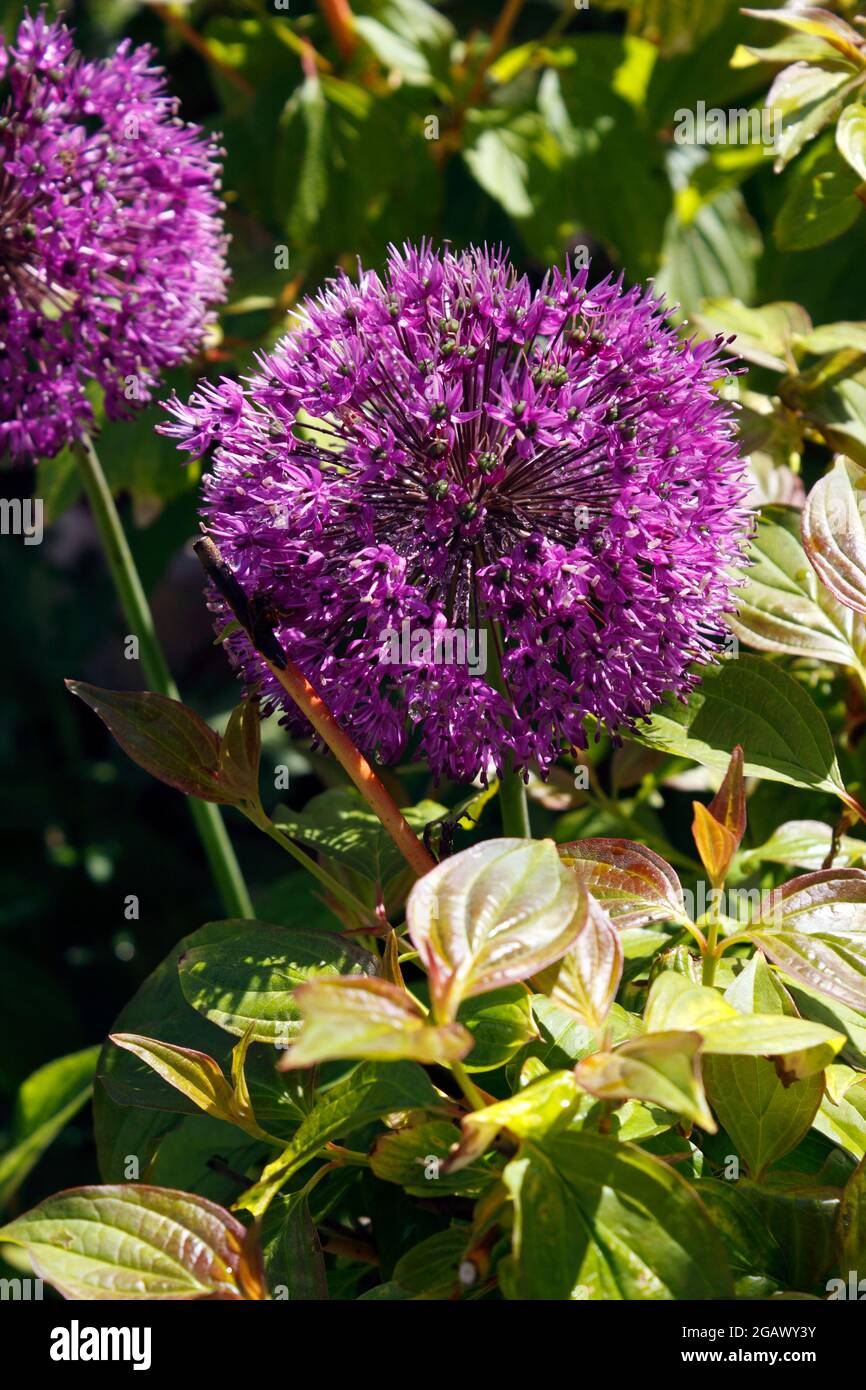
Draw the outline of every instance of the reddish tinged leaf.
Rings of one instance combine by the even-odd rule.
[[[436,1022],[448,1022],[454,1019],[461,1000],[530,978],[567,953],[587,921],[588,897],[577,880],[561,863],[553,842],[505,838],[482,842],[444,861],[414,885],[407,903],[407,923],[412,940],[429,975]]]
[[[862,869],[825,869],[797,877],[776,890],[750,931],[751,940],[784,972],[800,983],[858,1010],[866,1009],[866,873]]]
[[[403,988],[383,979],[354,976],[321,977],[294,990],[293,1000],[304,1021],[299,1039],[279,1062],[279,1071],[314,1065],[327,1060],[356,1058],[385,1061],[409,1059],[429,1064],[461,1060],[473,1046],[472,1036],[461,1024],[454,1022],[439,1026],[431,1024],[417,1001]]]
[[[236,802],[244,802],[253,807],[260,807],[259,780],[259,770],[261,750],[261,723],[257,706],[249,701],[244,701],[232,711],[224,734],[219,743],[219,761],[218,782],[224,794]]]
[[[802,513],[802,532],[805,551],[820,580],[840,603],[862,615],[866,615],[866,470],[851,460],[840,457],[832,470],[819,480],[809,493]]]
[[[697,1032],[676,1030],[654,1033],[629,1040],[613,1051],[595,1053],[582,1060],[575,1068],[575,1078],[583,1088],[602,1100],[619,1102],[634,1098],[683,1116],[711,1133],[716,1133],[717,1126],[705,1098],[701,1077],[700,1055],[701,1039]]]
[[[713,886],[717,888],[723,884],[728,870],[736,852],[737,843],[733,834],[715,818],[711,811],[700,802],[694,801],[693,808],[692,834],[702,862]]]
[[[598,1033],[616,996],[623,970],[623,950],[618,931],[601,905],[590,898],[588,921],[571,950],[560,960],[536,977],[534,983],[540,992],[548,995],[556,1003],[574,1015],[587,1027]]]
[[[739,847],[745,832],[747,822],[744,779],[744,759],[742,746],[738,745],[733,749],[729,766],[719,790],[709,804],[708,809],[710,813],[735,839],[735,849]]]
[[[558,845],[560,857],[608,913],[618,927],[623,929],[666,920],[681,920],[685,914],[682,888],[674,871],[661,857],[642,845],[625,839],[593,838]]]
[[[221,785],[219,777],[220,755],[220,739],[196,713],[179,702],[153,692],[116,692],[101,689],[79,681],[66,680],[69,690],[83,700],[103,721],[128,756],[151,775],[184,793],[206,800],[230,804],[237,799],[233,791]]]
[[[804,932],[821,931],[829,932],[852,931],[866,940],[866,871],[858,868],[832,868],[820,870],[791,879],[773,892],[758,919],[760,925],[769,929],[775,926],[791,927]]]
[[[55,1194],[1,1229],[0,1238],[25,1247],[39,1273],[69,1300],[237,1299],[262,1296],[263,1284],[255,1251],[246,1245],[248,1231],[236,1218],[215,1203],[191,1193],[134,1183],[79,1187]]]

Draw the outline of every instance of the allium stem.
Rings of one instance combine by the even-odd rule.
[[[531,839],[531,833],[525,784],[521,774],[513,771],[504,771],[499,780],[499,793],[502,824],[504,836]]]
[[[85,436],[75,447],[81,478],[102,543],[108,565],[122,609],[133,633],[138,639],[142,663],[149,688],[163,695],[179,701],[179,692],[170,672],[155,628],[152,614],[110,489],[97,454],[89,437]],[[218,806],[190,797],[189,804],[224,909],[231,917],[254,918],[252,903]]]
[[[194,548],[205,570],[220,590],[271,672],[342,766],[389,834],[405,860],[420,878],[435,866],[435,861],[421,843],[372,767],[337,720],[315,688],[295,663],[283,652],[271,628],[254,618],[255,596],[247,597],[221,557],[218,548],[208,536],[195,543]]]
[[[281,669],[267,661],[272,673],[295,702],[340,763],[378,818],[413,871],[420,877],[435,867],[435,861],[422,844],[374,770],[345,731],[338,723],[322,698],[296,665],[287,658],[285,668]]]

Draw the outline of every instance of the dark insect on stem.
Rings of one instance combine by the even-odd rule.
[[[209,536],[205,535],[194,543],[193,548],[207,575],[226,601],[235,617],[247,634],[254,647],[279,669],[285,669],[287,664],[285,654],[273,631],[279,616],[269,595],[255,594],[248,597],[230,568],[223,559],[218,548]]]

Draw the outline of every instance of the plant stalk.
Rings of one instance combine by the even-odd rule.
[[[505,836],[526,839],[531,838],[531,834],[526,789],[522,774],[511,770],[504,771],[499,780],[499,797],[503,832]]]
[[[194,549],[206,572],[225,598],[235,617],[275,678],[297,706],[339,762],[390,835],[401,854],[419,878],[435,866],[436,862],[417,837],[375,771],[337,720],[316,689],[299,668],[286,654],[275,637],[273,626],[260,614],[256,594],[248,598],[212,540],[205,536],[195,542]]]
[[[75,448],[81,478],[102,543],[106,559],[122,609],[132,632],[138,639],[140,656],[148,687],[160,694],[179,701],[179,692],[170,672],[154,625],[153,618],[111,491],[92,441],[85,435]],[[218,806],[195,798],[189,798],[190,810],[205,852],[225,912],[232,917],[250,918],[254,916],[252,903]]]

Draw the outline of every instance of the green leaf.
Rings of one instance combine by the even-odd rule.
[[[704,1055],[743,1055],[778,1058],[781,1065],[777,1069],[783,1079],[801,1079],[823,1071],[832,1061],[845,1042],[845,1036],[819,1024],[803,1019],[778,1015],[752,1014],[712,1023],[702,1031]]]
[[[227,930],[219,939],[184,951],[177,964],[183,996],[194,1009],[230,1033],[242,1036],[252,1024],[254,1041],[287,1044],[301,1031],[301,1013],[292,995],[295,988],[319,976],[377,974],[378,962],[371,954],[342,937],[322,931],[237,920],[218,924]]]
[[[514,1205],[513,1255],[497,1267],[503,1291],[508,1299],[597,1300],[715,1299],[731,1297],[732,1289],[725,1251],[706,1212],[686,1182],[665,1163],[614,1139],[578,1132],[549,1134],[541,1143],[527,1142],[505,1171],[504,1179]]]
[[[256,1122],[248,1097],[242,1098],[225,1077],[219,1065],[207,1054],[133,1034],[116,1033],[109,1036],[111,1041],[148,1064],[160,1076],[207,1114],[237,1126],[255,1138],[268,1139],[267,1135]]]
[[[841,1054],[851,1065],[861,1071],[866,1071],[866,1013],[855,1010],[806,987],[795,981],[790,981],[790,992],[801,1015],[815,1020],[846,1034],[847,1042]]]
[[[766,1183],[758,1184],[740,1178],[737,1189],[763,1221],[781,1253],[783,1260],[783,1287],[827,1297],[827,1276],[835,1264],[834,1233],[840,1202],[839,1189],[819,1186],[804,1186],[798,1174],[786,1183],[781,1175]]]
[[[326,1301],[329,1295],[323,1252],[316,1227],[312,1219],[306,1194],[301,1190],[277,1199],[266,1212],[262,1223],[261,1242],[262,1255],[271,1297],[277,1300],[302,1301]]]
[[[183,792],[206,800],[230,804],[236,800],[234,793],[220,783],[219,738],[196,713],[179,702],[152,692],[114,692],[100,689],[79,681],[66,681],[67,687],[87,704],[103,721],[129,757],[153,776]]]
[[[839,1267],[841,1271],[855,1270],[859,1272],[863,1267],[866,1260],[866,1160],[862,1160],[846,1184],[838,1213],[837,1240],[839,1255]]]
[[[774,114],[776,122],[775,148],[777,153],[774,169],[780,173],[804,146],[835,118],[847,96],[861,79],[856,73],[852,79],[851,68],[839,70],[838,65],[824,67],[796,62],[777,75],[766,98],[765,107]],[[781,130],[777,125],[781,117]]]
[[[423,1010],[406,990],[381,979],[342,976],[302,985],[293,992],[293,1001],[303,1020],[303,1028],[298,1039],[286,1054],[281,1064],[284,1069],[310,1066],[330,1059],[363,1058],[379,1061],[407,1059],[427,1064],[444,1064],[462,1059],[472,1046],[472,1037],[460,1023],[453,1023],[437,1026],[429,1024]]]
[[[727,769],[731,748],[740,743],[744,752],[744,774],[844,795],[844,788],[827,723],[802,686],[782,669],[761,658],[740,654],[738,658],[704,670],[701,683],[686,703],[670,702],[662,706],[644,726],[629,735],[648,746],[691,759],[718,772]]]
[[[700,1196],[726,1246],[734,1275],[763,1276],[781,1282],[785,1277],[785,1262],[783,1254],[759,1212],[748,1200],[739,1181],[704,1178],[699,1183]]]
[[[866,106],[859,102],[855,102],[845,107],[837,123],[836,130],[836,141],[837,147],[850,166],[859,176],[861,180],[866,181]]]
[[[749,961],[724,992],[724,1001],[741,1014],[779,1014],[794,1018],[797,1013],[794,1003],[775,973],[771,971],[762,952],[756,951]]]
[[[362,1063],[348,1076],[321,1094],[283,1153],[264,1170],[260,1181],[241,1197],[237,1205],[257,1216],[262,1215],[284,1182],[329,1142],[349,1135],[373,1121],[388,1115],[420,1109],[438,1109],[440,1103],[432,1085],[422,1068],[413,1062]]]
[[[794,980],[855,1009],[866,1008],[866,923],[863,916],[866,899],[866,871],[840,868],[819,871],[792,879],[774,891],[749,933],[751,938],[777,966]]]
[[[829,448],[848,455],[859,464],[866,464],[866,355],[859,350],[848,349],[834,353],[798,375],[787,378],[780,384],[779,392],[786,409],[801,417],[802,423],[817,433]]]
[[[862,204],[856,195],[860,180],[836,149],[822,140],[798,163],[792,173],[786,196],[774,222],[774,233],[777,244],[782,251],[801,251],[821,245],[839,236],[852,226],[862,212]]]
[[[536,977],[535,984],[564,1009],[574,1014],[582,1024],[598,1033],[603,1025],[615,997],[622,976],[623,952],[619,934],[604,909],[590,897],[589,914],[586,926],[569,952],[559,961]]]
[[[94,1117],[100,1172],[107,1182],[120,1182],[129,1177],[127,1162],[129,1154],[137,1158],[140,1175],[145,1173],[159,1139],[179,1122],[180,1115],[200,1115],[193,1103],[159,1077],[149,1065],[107,1041],[99,1060],[94,1096]],[[190,946],[213,942],[233,933],[236,924],[212,923],[180,941],[140,987],[115,1022],[113,1031],[143,1034],[206,1052],[226,1069],[230,1060],[230,1040],[227,1034],[198,1014],[186,1002],[179,986],[177,959]]]
[[[758,365],[780,372],[787,371],[794,341],[800,335],[808,334],[812,327],[810,317],[802,306],[793,302],[779,302],[766,304],[758,308],[752,308],[733,298],[708,298],[702,301],[700,312],[693,317],[706,337],[711,337],[718,333],[736,334],[735,351],[738,356]]]
[[[257,704],[245,701],[232,710],[219,747],[218,781],[225,792],[232,795],[236,804],[245,806],[264,817],[259,790],[259,769],[261,753],[261,722]]]
[[[456,1171],[447,1169],[446,1161],[461,1139],[460,1131],[451,1121],[443,1119],[430,1119],[378,1137],[370,1153],[370,1165],[376,1178],[399,1185],[410,1195],[430,1200],[453,1195],[475,1196],[492,1182],[496,1174],[486,1159],[477,1159]]]
[[[625,41],[610,34],[585,35],[577,45],[567,41],[556,46],[556,66],[546,62],[537,89],[537,106],[529,106],[531,87],[522,100],[485,109],[470,109],[466,114],[463,158],[474,179],[517,223],[530,252],[544,261],[560,257],[564,248],[581,232],[590,232],[617,259],[649,275],[656,267],[672,193],[664,173],[661,150],[649,152],[641,134],[638,112],[621,87],[634,58]]]
[[[664,972],[653,982],[645,1011],[645,1024],[650,1036],[661,1030],[691,1030],[700,1035],[704,1054],[743,1055],[779,1058],[779,1078],[786,1082],[823,1071],[845,1043],[845,1035],[826,1026],[786,1014],[764,963],[764,979],[758,980],[746,970],[724,998],[709,987],[695,985],[674,972]],[[770,1005],[767,1012],[739,1011],[733,1000],[743,1003],[750,993],[751,1001]]]
[[[703,1057],[703,1079],[710,1105],[755,1179],[760,1181],[767,1168],[795,1148],[810,1128],[817,1112],[823,1092],[823,1076],[819,1073],[785,1086],[772,1063],[761,1057],[716,1055]]]
[[[737,1017],[736,1010],[713,988],[695,984],[679,973],[667,970],[661,973],[652,983],[644,1012],[644,1024],[648,1033],[671,1030],[701,1031],[720,1020]]]
[[[795,508],[770,507],[763,510],[750,551],[751,566],[745,586],[737,597],[737,616],[729,618],[729,624],[740,640],[761,651],[807,657],[846,666],[857,665],[866,647],[866,629],[853,613],[835,600],[824,585],[819,583],[800,539],[800,512]]]
[[[414,86],[427,87],[432,86],[444,94],[448,91],[448,66],[450,47],[457,35],[449,19],[422,0],[363,0],[355,7],[354,28],[384,65],[399,75],[401,81]]]
[[[861,35],[843,20],[821,7],[798,6],[796,10],[787,9],[779,10],[743,9],[743,13],[753,18],[779,24],[800,34],[826,44],[848,62],[860,67],[866,66]]]
[[[609,915],[618,929],[623,930],[656,921],[681,920],[685,916],[682,889],[676,874],[667,862],[647,847],[629,840],[598,837],[592,839],[567,842],[558,846],[562,860]]]
[[[814,1119],[813,1127],[841,1148],[852,1154],[859,1162],[866,1158],[866,1081],[862,1081],[850,1087],[834,1102],[829,1095],[825,1096]]]
[[[693,171],[699,174],[703,166],[694,149],[678,150],[670,154],[671,175],[679,184],[676,206],[667,219],[662,247],[660,268],[655,283],[657,292],[680,307],[680,313],[691,318],[708,298],[751,299],[756,293],[757,269],[763,249],[763,238],[739,189],[723,189],[710,200],[693,205],[699,195],[691,186],[689,176]],[[679,173],[682,154],[687,158]]]
[[[0,1238],[25,1247],[41,1275],[66,1298],[76,1300],[242,1298],[242,1252],[246,1231],[239,1221],[217,1205],[193,1194],[136,1184],[73,1188],[50,1197],[0,1230]]]
[[[524,985],[516,984],[462,1001],[456,1019],[472,1036],[473,1046],[464,1062],[465,1069],[472,1073],[488,1071],[504,1065],[527,1043],[539,1035],[533,1020],[530,993]]]
[[[460,1143],[447,1158],[442,1170],[449,1174],[457,1173],[474,1164],[493,1142],[502,1129],[519,1138],[539,1138],[553,1130],[566,1126],[577,1110],[580,1102],[580,1089],[574,1073],[569,1071],[556,1071],[548,1073],[507,1099],[468,1113],[462,1120]]]
[[[629,31],[640,34],[659,47],[662,55],[669,59],[681,54],[689,53],[723,23],[731,9],[737,8],[738,0],[661,0],[595,0],[601,10],[625,10],[628,15]]]
[[[554,842],[502,839],[483,842],[442,862],[414,885],[407,904],[407,923],[412,940],[429,975],[435,1016],[442,1022],[453,1018],[462,999],[528,978],[561,957],[574,942],[587,921],[588,899],[577,880],[561,863]]]
[[[851,348],[860,353],[866,353],[866,323],[859,321],[840,321],[822,325],[813,329],[806,335],[797,339],[797,347],[805,349],[809,353],[820,356]]]
[[[809,494],[803,511],[803,536],[805,551],[823,584],[844,607],[861,615],[866,614],[866,470],[849,459],[839,458],[829,473],[822,477]]]
[[[746,873],[763,863],[768,863],[813,870],[820,870],[830,851],[833,833],[832,827],[816,820],[799,820],[786,822],[779,826],[763,844],[740,853],[738,864]],[[836,861],[839,866],[852,867],[860,864],[866,855],[866,842],[844,834],[839,840]]]
[[[707,1104],[701,1079],[700,1057],[701,1037],[695,1032],[671,1031],[659,1032],[623,1043],[616,1051],[596,1053],[584,1059],[575,1069],[576,1080],[585,1089],[603,1101],[638,1099],[680,1115],[713,1134],[717,1127]]]
[[[405,862],[381,822],[354,788],[333,788],[311,799],[301,813],[278,806],[273,815],[274,823],[293,839],[334,859],[381,887],[405,868]],[[415,831],[422,831],[427,824],[447,813],[447,808],[431,801],[422,801],[415,806],[402,809],[404,816]]]
[[[572,1013],[544,995],[534,995],[531,1000],[533,1013],[541,1034],[539,1041],[530,1045],[529,1053],[550,1069],[570,1067],[593,1051],[597,1044],[595,1033],[579,1022]],[[610,1031],[612,1044],[640,1033],[642,1026],[639,1018],[614,1004],[607,1017],[607,1027]]]
[[[466,1226],[455,1225],[423,1240],[400,1258],[394,1268],[394,1282],[411,1296],[429,1299],[447,1299],[459,1285],[459,1269],[463,1254],[471,1238],[470,1229]]]
[[[90,1096],[99,1047],[92,1047],[52,1061],[41,1067],[22,1083],[16,1096],[9,1146],[0,1157],[0,1207],[5,1207],[21,1186],[44,1152]]]

